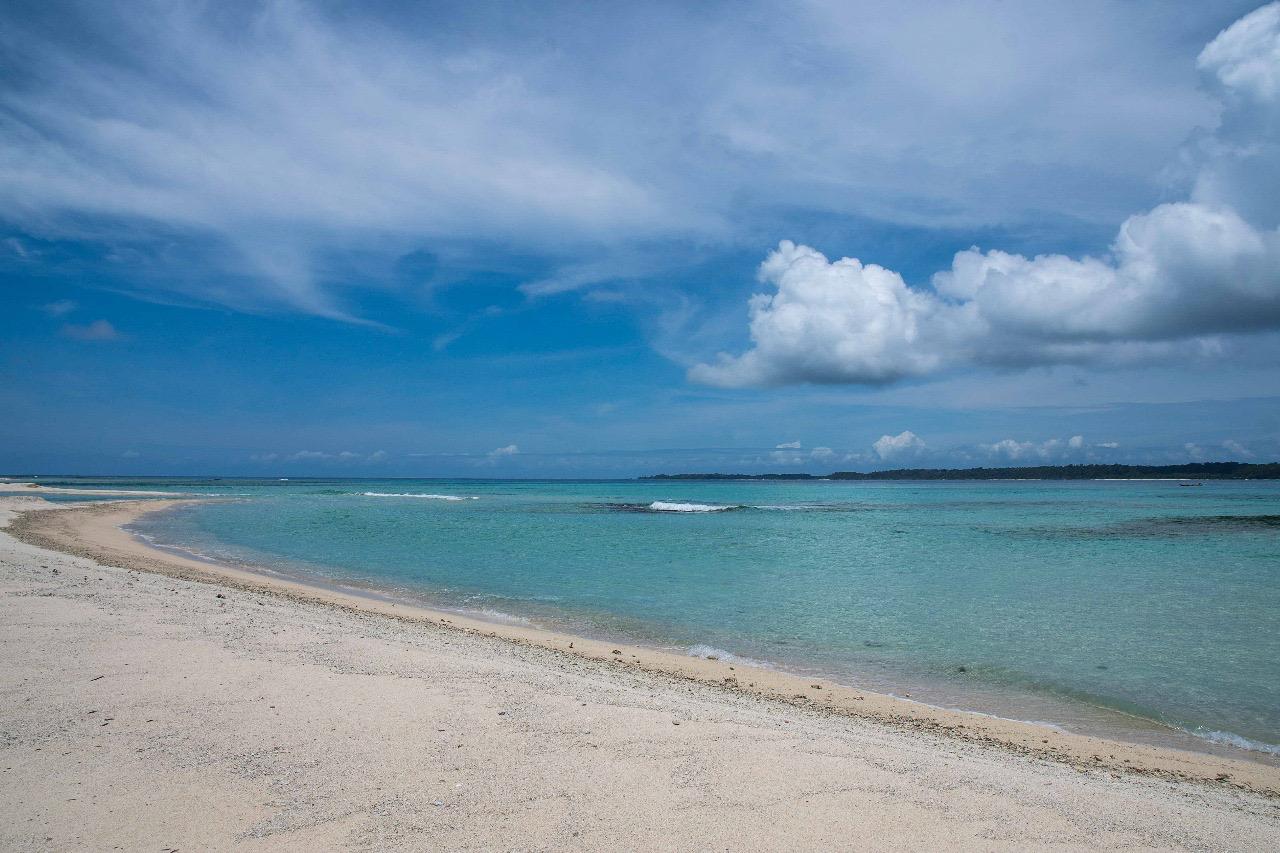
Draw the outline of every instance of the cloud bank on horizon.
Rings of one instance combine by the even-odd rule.
[[[759,279],[777,290],[752,297],[750,307],[751,349],[690,368],[692,380],[727,387],[771,386],[795,383],[885,383],[977,365],[1000,366],[1169,360],[1222,349],[1224,337],[1280,329],[1280,43],[1280,3],[1270,3],[1232,24],[1202,50],[1197,63],[1222,105],[1217,130],[1192,142],[1186,155],[1194,162],[1194,183],[1189,200],[1163,204],[1124,220],[1107,256],[1075,259],[1061,255],[1025,256],[975,247],[957,254],[950,269],[934,274],[931,291],[909,287],[899,273],[849,257],[833,262],[814,249],[785,240],[761,265]]]

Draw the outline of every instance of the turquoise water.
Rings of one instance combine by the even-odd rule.
[[[227,499],[149,518],[137,528],[157,541],[202,554],[488,614],[703,654],[729,654],[929,701],[1132,739],[1176,743],[1186,735],[1274,751],[1280,732],[1280,482],[1207,482],[1195,489],[1168,482],[838,483],[393,481],[103,481],[101,485],[215,493]]]

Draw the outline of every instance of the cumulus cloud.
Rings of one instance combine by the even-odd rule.
[[[904,457],[917,456],[927,448],[926,442],[911,431],[907,430],[895,436],[884,435],[873,443],[873,450],[881,460],[899,459]]]
[[[513,443],[505,446],[496,448],[482,455],[468,456],[468,464],[483,467],[495,466],[510,460],[521,453],[519,446]]]
[[[1013,439],[1005,439],[989,445],[984,445],[984,449],[992,456],[1012,461],[1019,461],[1031,458],[1046,460],[1053,458],[1062,449],[1062,442],[1057,439],[1050,439],[1040,443],[1028,441],[1017,441]]]
[[[755,347],[739,357],[722,356],[720,363],[696,365],[689,374],[696,381],[725,386],[773,385],[794,381],[833,382],[885,382],[913,373],[926,373],[940,368],[944,346],[927,338],[944,331],[946,323],[934,324],[946,312],[939,300],[909,288],[898,273],[848,257],[833,263],[814,249],[785,241],[761,265],[759,280],[776,286],[776,293],[753,295],[750,304],[750,333]]]
[[[1061,255],[1026,256],[974,248],[957,253],[950,268],[933,275],[931,291],[909,287],[899,273],[849,257],[832,262],[815,249],[785,241],[762,263],[758,279],[775,290],[755,295],[749,303],[751,348],[739,355],[722,354],[716,362],[694,365],[689,374],[694,381],[729,387],[781,385],[791,383],[883,383],[969,365],[1025,365],[1164,358],[1214,350],[1216,336],[1280,329],[1280,146],[1276,143],[1280,117],[1280,3],[1273,3],[1243,18],[1217,36],[1201,53],[1198,67],[1207,75],[1224,108],[1218,129],[1188,150],[1197,175],[1190,199],[1162,205],[1124,220],[1107,256],[1074,258]]]
[[[1241,458],[1253,458],[1255,455],[1251,450],[1240,443],[1232,439],[1223,440],[1222,446],[1232,455]]]
[[[1032,462],[1053,463],[1094,461],[1099,458],[1107,458],[1106,452],[1119,448],[1118,442],[1101,442],[1090,445],[1082,435],[1075,435],[1066,439],[1050,438],[1039,442],[1026,440],[1022,441],[1008,438],[989,444],[979,445],[978,451],[995,460],[1002,462]]]
[[[333,459],[335,454],[319,451],[301,450],[292,454],[287,458],[291,461],[303,461],[324,460]]]
[[[68,324],[61,326],[61,334],[75,340],[90,342],[110,342],[123,340],[124,336],[107,320],[97,320],[84,325]]]
[[[1226,89],[1263,100],[1271,100],[1280,95],[1280,38],[1276,37],[1280,29],[1280,5],[1270,3],[1258,9],[1233,24],[1203,50],[1198,58],[1198,68],[1213,73]]]
[[[775,445],[776,449],[783,450],[797,450],[802,447],[802,443],[799,441],[791,441],[789,442],[785,442]]]

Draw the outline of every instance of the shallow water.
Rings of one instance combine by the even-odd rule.
[[[161,483],[159,489],[219,494],[229,499],[148,518],[137,527],[155,540],[208,556],[419,598],[441,605],[704,654],[729,654],[928,701],[1130,739],[1187,746],[1179,731],[1275,753],[1280,734],[1280,482],[1210,482],[1191,490],[1174,482],[806,483],[768,482],[180,481]],[[146,489],[154,480],[105,480],[77,484]]]

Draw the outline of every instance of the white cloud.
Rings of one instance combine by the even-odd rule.
[[[61,317],[73,311],[77,308],[77,303],[71,300],[64,299],[48,303],[40,306],[40,310],[52,317]]]
[[[803,446],[800,441],[792,441],[790,442],[785,442],[775,445],[776,449],[782,450],[791,449],[799,449]]]
[[[1001,461],[1029,461],[1051,463],[1082,462],[1096,460],[1095,450],[1113,450],[1119,447],[1118,442],[1103,442],[1090,445],[1082,435],[1075,435],[1066,439],[1050,438],[1039,442],[1031,441],[1020,441],[1008,438],[989,444],[978,445],[978,451]]]
[[[1063,457],[1069,450],[1078,450],[1082,445],[1071,445],[1059,439],[1049,439],[1039,443],[1028,441],[1019,442],[1013,439],[1005,439],[983,447],[990,455],[1012,461],[1032,459],[1046,461]]]
[[[1117,341],[1160,341],[1217,333],[1272,328],[1280,323],[1280,233],[1255,229],[1232,210],[1193,203],[1164,204],[1147,213],[1130,217],[1121,227],[1109,259],[1084,258],[1077,261],[1057,254],[1027,258],[998,251],[982,253],[975,249],[957,254],[951,269],[934,277],[935,288],[940,296],[954,301],[972,324],[967,331],[980,359],[1051,361],[1077,344],[1105,344]],[[994,342],[980,340],[985,335],[999,336]]]
[[[1167,358],[1218,350],[1214,336],[1280,328],[1280,149],[1273,131],[1280,123],[1280,4],[1252,13],[1219,35],[1201,54],[1200,67],[1216,76],[1224,111],[1218,130],[1189,154],[1197,171],[1196,186],[1189,201],[1164,204],[1124,220],[1107,257],[1025,256],[973,248],[956,254],[950,269],[934,275],[932,292],[910,288],[898,273],[848,257],[832,262],[814,249],[784,240],[761,264],[759,279],[776,290],[753,296],[749,305],[751,349],[691,368],[692,380],[731,388],[799,383],[882,383],[968,365],[1023,365]]]
[[[326,460],[335,458],[333,454],[320,451],[301,450],[292,454],[288,457],[289,461],[303,461]]]
[[[76,340],[90,342],[110,342],[123,340],[124,336],[107,320],[97,320],[85,325],[67,324],[62,326],[60,332],[65,336]]]
[[[834,457],[836,453],[832,448],[820,446],[813,448],[810,452],[810,457],[816,461],[823,461],[828,460]]]
[[[46,237],[130,245],[146,256],[147,285],[241,308],[279,307],[344,318],[343,299],[323,285],[331,253],[395,254],[405,250],[485,239],[566,259],[529,293],[561,292],[636,273],[635,247],[674,236],[710,242],[743,235],[777,199],[803,199],[813,210],[935,227],[1037,222],[1048,206],[1070,220],[1111,221],[1157,185],[1137,171],[1210,112],[1175,66],[1181,32],[1221,16],[1210,4],[1189,4],[1176,15],[1158,15],[1137,4],[1011,4],[982,0],[936,5],[925,15],[902,4],[826,2],[673,6],[656,13],[608,3],[585,15],[571,4],[548,4],[513,29],[501,10],[474,3],[443,17],[429,7],[353,6],[290,2],[228,4],[101,1],[52,15],[12,13],[0,37],[17,81],[0,94],[0,210],[7,221]],[[204,259],[219,267],[203,278],[190,256],[166,263],[183,239],[212,240]],[[1246,62],[1221,64],[1230,85],[1255,85]]]
[[[75,40],[48,33],[45,43],[10,32],[4,48],[20,49],[30,85],[7,87],[0,100],[8,116],[0,126],[0,198],[6,217],[45,235],[114,241],[146,234],[197,236],[222,242],[219,260],[237,275],[218,282],[174,280],[168,285],[238,307],[261,303],[349,320],[333,295],[319,286],[325,252],[347,248],[400,252],[426,241],[478,234],[542,245],[594,239],[620,230],[642,237],[691,226],[690,216],[659,198],[655,187],[577,142],[565,93],[531,58],[444,40],[417,40],[387,27],[344,25],[310,4],[282,2],[208,15],[200,4],[158,3],[131,10],[82,7]],[[84,54],[97,36],[108,44],[121,37],[132,42],[127,63],[111,51]]]
[[[1234,456],[1242,458],[1253,458],[1255,455],[1251,450],[1240,443],[1232,439],[1227,439],[1222,442],[1222,446]]]
[[[881,460],[888,460],[918,455],[927,448],[926,442],[908,429],[895,436],[884,435],[873,443],[873,450]]]
[[[1198,67],[1215,75],[1224,88],[1268,101],[1280,95],[1280,38],[1276,37],[1280,29],[1280,4],[1270,3],[1247,15],[1225,30],[1202,51],[1197,62]]]
[[[386,451],[376,451],[370,454],[365,454],[348,450],[333,452],[309,450],[301,450],[283,457],[275,453],[269,453],[255,454],[250,457],[252,461],[269,462],[281,458],[285,461],[299,462],[314,461],[334,461],[344,463],[369,462],[381,461],[387,457]]]
[[[497,448],[491,451],[487,454],[488,458],[496,460],[505,457],[515,456],[521,452],[516,444],[510,444],[506,446]]]
[[[740,357],[722,356],[718,364],[694,366],[689,373],[692,380],[731,387],[781,384],[793,381],[836,382],[883,382],[940,368],[943,342],[922,339],[944,330],[932,321],[946,309],[938,300],[908,288],[899,274],[849,257],[833,264],[817,251],[785,240],[761,265],[760,280],[776,286],[776,293],[753,295],[750,304],[750,333],[755,347]]]

